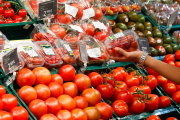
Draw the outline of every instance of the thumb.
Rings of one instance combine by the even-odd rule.
[[[121,48],[117,47],[116,46],[115,50],[118,54],[122,54],[122,55],[126,56],[127,52]]]

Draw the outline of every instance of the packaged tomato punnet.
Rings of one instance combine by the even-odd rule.
[[[108,16],[114,16],[118,15],[119,11],[118,8],[118,4],[116,2],[108,1],[101,1],[101,7],[103,14],[103,15]]]
[[[119,47],[125,50],[130,52],[133,51],[137,50],[138,49],[138,45],[137,40],[139,38],[137,34],[132,30],[125,30],[125,31],[117,33],[113,35],[108,37],[105,42],[105,44],[107,47],[108,51],[110,55],[120,57],[121,55],[117,53],[116,53],[114,48],[117,47]]]
[[[38,41],[36,42],[35,43],[35,44],[37,48],[38,53],[41,55],[44,60],[44,66],[47,67],[53,67],[57,66],[55,67],[61,66],[61,65],[63,62],[60,57],[56,51],[51,45],[48,41]]]
[[[24,43],[19,43],[17,46],[17,50],[19,55],[22,59],[27,67],[27,68],[32,69],[34,68],[43,66],[44,64],[43,58],[41,56],[37,51],[34,44],[31,42],[22,42]]]
[[[9,43],[9,41],[4,34],[0,31],[0,50],[2,50],[5,44],[5,43]]]

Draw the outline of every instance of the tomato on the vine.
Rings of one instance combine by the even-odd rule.
[[[27,13],[26,10],[22,9],[20,9],[18,13],[19,16],[24,17],[28,14]]]
[[[139,85],[139,88],[142,89],[144,94],[151,94],[151,88],[147,85]]]
[[[114,92],[114,89],[112,85],[107,83],[108,84],[100,84],[97,88],[97,90],[101,93],[101,97],[104,99],[108,100],[109,99],[113,96]],[[107,95],[107,93],[108,93],[108,94]]]
[[[139,100],[137,97],[133,97],[131,104],[129,106],[130,113],[139,114],[143,112],[145,108],[145,103],[144,102]]]
[[[95,72],[91,72],[88,76],[89,77],[91,81],[91,85],[95,88],[97,88],[101,83],[102,85],[103,78],[99,73]]]
[[[146,100],[145,103],[145,109],[148,111],[152,111],[157,109],[159,105],[159,96],[155,94],[148,94],[146,99],[145,97]]]
[[[124,80],[125,84],[126,83],[128,87],[129,88],[133,86],[139,86],[139,80],[135,77],[131,75],[127,75]]]
[[[94,19],[97,20],[101,20],[102,16],[102,11],[98,8],[94,8],[95,10],[95,14]]]
[[[104,31],[99,31],[101,32],[96,32],[94,36],[94,38],[95,38],[100,41],[102,42],[106,42],[105,41],[108,36],[108,33]]]
[[[144,85],[148,85],[151,89],[152,90],[154,90],[157,86],[158,83],[156,78],[152,75],[148,75],[144,78],[143,83]]]
[[[133,71],[128,74],[131,75],[137,78],[138,78],[139,82],[140,85],[142,82],[143,76],[137,71]]]
[[[113,70],[109,72],[109,75],[116,81],[122,81],[123,79],[123,75],[120,70],[116,69],[113,69]]]
[[[82,26],[83,31],[84,30],[87,35],[94,36],[95,32],[95,27],[91,24],[85,24],[83,25]]]
[[[3,14],[4,13],[4,9],[1,5],[0,10],[0,14]]]
[[[78,10],[77,14],[75,18],[76,20],[77,18],[77,20],[82,18],[83,14],[83,7],[78,4],[79,3],[74,3],[72,4],[71,5],[71,6],[76,7]]]
[[[5,10],[4,13],[4,17],[7,18],[11,17],[12,15],[11,10]]]
[[[7,1],[6,0],[3,4],[5,9],[10,8],[11,8],[11,3]]]
[[[117,100],[122,100],[126,102],[126,104],[128,104],[129,105],[132,101],[133,96],[132,95],[128,90],[124,90],[120,91],[117,95]]]

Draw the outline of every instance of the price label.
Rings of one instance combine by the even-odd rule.
[[[12,50],[6,54],[2,57],[2,67],[5,74],[6,75],[10,73],[14,72],[19,69],[18,68],[20,65],[19,58],[17,52],[17,48],[16,48]]]
[[[112,40],[118,39],[113,35],[111,36],[109,36],[109,39]]]
[[[12,48],[6,48],[2,50],[4,54],[5,54],[12,50]]]
[[[50,45],[46,44],[42,44],[41,46],[44,51],[46,55],[55,55],[55,54]]]
[[[149,53],[150,55],[151,52],[150,51],[149,42],[148,44],[148,39],[146,38],[138,38],[138,42],[139,48],[141,51],[145,51]]]
[[[64,47],[68,52],[70,56],[74,56],[73,52],[69,45],[70,44],[63,44]]]
[[[102,23],[98,21],[99,22],[93,22],[94,27],[96,28],[103,29],[107,31],[107,30],[106,26]]]
[[[88,8],[90,9],[83,10],[83,15],[82,19],[85,20],[83,19],[88,19],[95,16],[95,13],[93,8]]]
[[[32,57],[38,57],[38,54],[33,50],[32,46],[23,46],[23,50],[27,53]]]
[[[42,19],[48,17],[52,15],[56,15],[57,13],[57,0],[53,0],[44,2],[38,4],[38,19]]]
[[[89,62],[88,61],[88,57],[87,52],[86,45],[82,44],[83,43],[78,43],[79,47],[80,60],[84,62],[85,63]]]
[[[79,32],[83,32],[82,28],[80,26],[74,25],[70,25],[71,28],[78,31]]]
[[[176,19],[178,12],[179,9],[177,8],[176,10],[171,12],[170,14],[170,18],[168,20],[167,26],[171,26]]]
[[[71,6],[67,4],[65,4],[65,13],[67,13],[73,16],[74,17],[76,17],[78,10],[78,8]]]
[[[101,52],[100,48],[95,48],[91,49],[88,49],[87,52],[89,57],[93,58],[97,58],[102,56],[101,53]]]

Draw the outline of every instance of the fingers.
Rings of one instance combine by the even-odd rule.
[[[115,51],[119,54],[121,54],[125,56],[127,55],[127,52],[121,48],[117,47],[116,46]]]
[[[110,56],[110,59],[112,59],[116,61],[124,62],[127,61],[127,58],[123,56],[121,57],[116,57]]]

